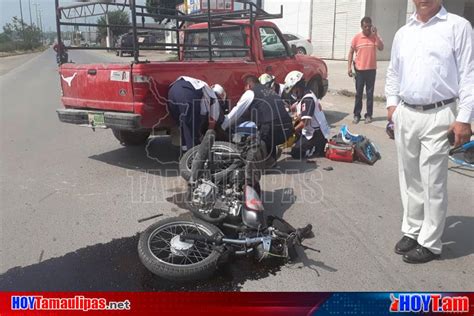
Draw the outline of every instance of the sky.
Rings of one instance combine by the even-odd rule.
[[[14,16],[20,17],[20,1],[22,5],[23,17],[25,24],[30,24],[30,3],[31,5],[31,12],[32,22],[36,24],[36,8],[41,11],[43,30],[46,32],[56,30],[55,17],[55,0],[0,0],[0,32],[4,31],[1,27],[10,22]],[[73,0],[59,0],[61,6],[75,1]],[[146,0],[137,0],[137,4],[144,4]],[[269,2],[284,2],[286,1],[274,0],[265,0]],[[117,2],[123,1],[125,0],[117,0]],[[302,0],[306,2],[310,0]],[[35,4],[39,4],[36,7]]]
[[[38,4],[37,8],[41,11],[41,18],[43,26],[44,31],[55,31],[55,21],[54,0],[21,0],[24,21],[26,24],[30,24],[30,14],[29,5],[31,2],[31,15],[33,24],[36,24],[36,8],[35,4]],[[0,27],[3,27],[6,23],[11,22],[13,16],[18,16],[20,19],[20,0],[0,0]]]
[[[2,27],[7,23],[11,22],[12,18],[17,15],[20,19],[20,1],[22,5],[23,17],[25,23],[30,25],[30,14],[29,5],[31,2],[31,15],[33,24],[36,24],[36,16],[35,3],[38,4],[37,9],[41,10],[43,29],[46,32],[56,30],[55,17],[55,1],[53,0],[0,0],[0,32],[3,31]],[[60,5],[65,5],[72,2],[76,2],[73,0],[60,0]],[[145,0],[138,0],[136,4],[144,4]]]

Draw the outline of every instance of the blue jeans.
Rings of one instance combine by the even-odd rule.
[[[376,70],[366,70],[362,71],[356,70],[356,79],[355,77],[356,85],[356,92],[354,112],[354,117],[361,117],[362,105],[362,101],[363,97],[364,87],[366,88],[367,102],[367,111],[364,117],[371,117],[372,119],[373,113],[373,102],[374,88],[376,76]]]

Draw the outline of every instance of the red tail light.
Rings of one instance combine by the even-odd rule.
[[[255,190],[251,187],[246,185],[245,190],[245,204],[248,209],[255,211],[263,211],[264,209],[263,204],[259,196]]]

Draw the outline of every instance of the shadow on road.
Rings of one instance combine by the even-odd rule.
[[[27,267],[15,267],[0,276],[0,290],[5,291],[239,291],[243,283],[248,280],[256,280],[273,275],[282,268],[282,260],[267,260],[259,263],[251,259],[242,258],[232,259],[232,263],[223,265],[212,278],[198,282],[188,283],[178,283],[158,278],[147,270],[139,260],[137,252],[138,235],[114,240],[106,244],[99,244],[80,249],[57,258],[53,258]]]
[[[170,177],[174,177],[178,175],[179,148],[171,144],[171,139],[168,137],[157,137],[149,139],[148,146],[136,146],[124,147],[111,151],[97,155],[91,156],[88,158],[99,161],[115,166],[127,169],[147,172],[153,174]]]
[[[387,118],[386,116],[382,116],[380,117],[375,117],[373,118],[373,122],[379,122],[377,121],[387,122]]]
[[[474,170],[467,167],[464,167],[456,165],[448,168],[448,170],[452,172],[468,178],[474,179]]]
[[[286,156],[286,157],[278,161],[277,166],[271,169],[266,169],[262,172],[266,175],[279,175],[284,174],[288,175],[295,174],[301,174],[312,171],[318,168],[317,159],[322,157],[314,156],[310,158],[303,160],[296,160],[284,153],[282,156]]]
[[[337,269],[327,265],[323,262],[321,261],[317,261],[308,257],[306,253],[312,250],[308,249],[305,249],[300,247],[296,249],[297,254],[297,258],[294,261],[295,267],[300,268],[305,267],[317,273],[318,277],[322,274],[320,274],[320,269],[333,273],[338,271]],[[302,264],[302,266],[297,264],[300,263]]]
[[[474,217],[460,216],[451,216],[446,218],[446,223],[444,233],[442,237],[443,244],[443,253],[441,259],[446,260],[456,259],[474,254],[473,231],[474,233]]]
[[[265,212],[266,210],[268,216],[272,215],[276,217],[283,218],[286,211],[295,203],[297,198],[294,192],[293,188],[284,188],[282,189],[278,189],[274,191],[263,191],[262,196],[265,207]]]
[[[347,113],[336,111],[327,110],[323,109],[327,120],[329,125],[332,127],[339,122],[345,119],[349,114]]]

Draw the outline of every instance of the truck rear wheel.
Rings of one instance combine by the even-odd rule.
[[[125,146],[136,146],[145,144],[145,143],[150,135],[150,131],[131,131],[114,129],[112,130],[114,135],[121,144]]]

